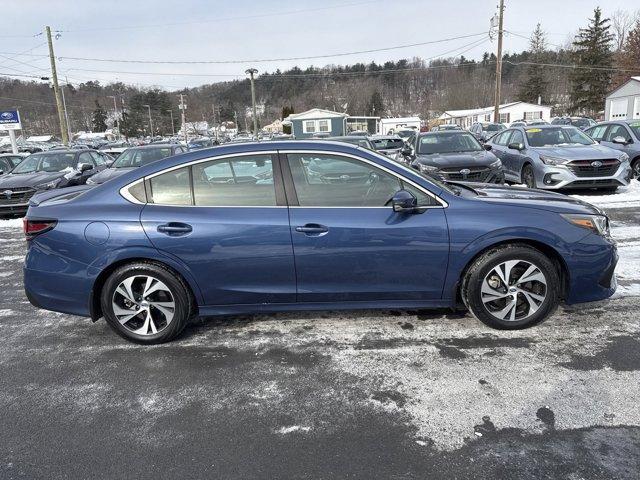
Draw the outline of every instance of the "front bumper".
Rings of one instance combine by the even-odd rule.
[[[0,216],[17,215],[25,215],[29,207],[29,203],[11,204],[4,205],[0,204]]]
[[[438,179],[443,181],[462,182],[492,184],[505,184],[505,176],[503,170],[486,168],[484,169],[469,169],[470,173],[462,173],[459,171],[465,169],[455,169],[454,171],[442,170],[433,173]]]
[[[608,175],[597,175],[591,176],[577,175],[571,169],[564,165],[551,166],[547,165],[540,169],[535,171],[536,182],[537,188],[542,189],[556,190],[563,189],[607,188],[624,186],[628,185],[633,175],[632,170],[628,162],[625,162],[620,164],[616,171],[612,174]]]

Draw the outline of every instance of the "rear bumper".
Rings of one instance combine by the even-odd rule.
[[[24,268],[24,287],[27,298],[32,305],[38,308],[64,313],[88,317],[90,316],[89,305],[90,292],[85,290],[86,280],[82,281],[72,275],[63,275],[58,272],[52,280],[52,273]]]

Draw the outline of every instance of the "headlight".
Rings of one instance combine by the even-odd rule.
[[[579,227],[593,231],[593,232],[606,237],[610,237],[610,230],[608,217],[601,215],[566,214],[561,214],[562,217],[571,223]]]
[[[92,177],[91,177],[87,179],[86,184],[91,185],[95,184],[95,182]]]
[[[37,185],[34,187],[38,190],[44,190],[53,189],[57,187],[60,183],[62,179],[59,178],[49,182]]]
[[[500,168],[502,165],[500,158],[489,165],[490,168],[495,169]]]
[[[622,163],[627,162],[629,161],[629,157],[627,153],[622,152],[619,158],[620,162]]]
[[[439,171],[439,167],[427,165],[420,163],[419,166],[420,171],[424,173],[433,173]]]
[[[547,165],[560,165],[565,163],[569,160],[562,158],[543,155],[540,155],[540,159]]]

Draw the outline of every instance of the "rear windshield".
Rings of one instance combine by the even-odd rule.
[[[113,164],[113,168],[133,168],[142,166],[152,162],[158,160],[171,156],[172,154],[171,148],[147,148],[143,149],[130,149],[123,152]]]
[[[376,150],[400,149],[404,146],[404,141],[400,138],[395,139],[373,139],[371,140]]]
[[[567,145],[591,145],[595,142],[581,131],[575,127],[569,126],[560,126],[551,128],[527,128],[525,130],[530,147],[560,146]]]
[[[504,125],[500,124],[489,124],[483,126],[483,131],[493,131],[491,132],[500,131],[506,129],[506,127]]]

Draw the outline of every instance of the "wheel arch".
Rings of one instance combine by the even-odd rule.
[[[100,299],[102,289],[108,277],[118,268],[127,264],[139,262],[155,264],[164,267],[182,279],[189,290],[194,301],[194,309],[197,309],[201,296],[200,291],[197,285],[187,272],[180,268],[175,262],[168,258],[159,259],[150,255],[146,255],[138,253],[139,254],[130,256],[119,258],[111,262],[99,272],[94,281],[91,291],[89,301],[89,310],[92,321],[96,321],[103,316]]]
[[[527,238],[512,238],[503,240],[485,246],[474,254],[472,258],[466,263],[455,285],[454,296],[456,300],[456,305],[460,307],[465,305],[463,293],[468,279],[468,271],[477,259],[492,249],[509,246],[527,246],[536,249],[551,259],[556,267],[559,276],[561,287],[561,291],[558,296],[561,300],[565,298],[569,288],[569,269],[561,254],[553,247],[543,242]]]

